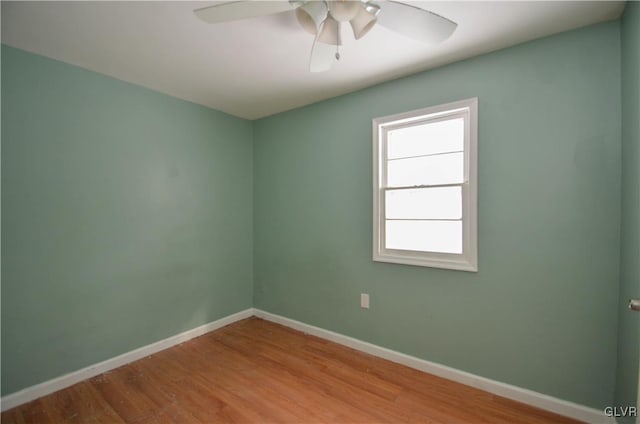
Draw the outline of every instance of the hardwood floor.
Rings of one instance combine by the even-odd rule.
[[[429,423],[434,424],[467,423],[568,423],[576,421],[396,364],[254,317],[231,325],[3,413],[1,423],[222,423],[226,422],[259,423],[302,423],[321,422],[344,423]]]

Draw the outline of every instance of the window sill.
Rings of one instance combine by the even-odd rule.
[[[383,262],[408,265],[446,269],[473,272],[478,272],[478,265],[462,255],[451,255],[451,257],[437,257],[416,256],[409,254],[374,253],[372,261],[379,262]]]

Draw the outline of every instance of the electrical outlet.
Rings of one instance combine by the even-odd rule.
[[[361,295],[360,304],[361,308],[369,309],[370,305],[369,298],[369,294],[365,293],[361,293]]]

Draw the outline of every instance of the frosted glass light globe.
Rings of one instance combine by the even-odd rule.
[[[348,0],[333,0],[328,2],[329,10],[332,17],[337,21],[341,22],[345,22],[349,21],[354,18],[362,7],[362,3],[360,1]]]

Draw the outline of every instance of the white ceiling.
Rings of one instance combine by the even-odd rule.
[[[314,74],[307,71],[312,36],[300,28],[292,12],[235,22],[213,25],[202,22],[191,12],[212,2],[8,2],[2,1],[2,43],[82,67],[245,118],[254,119],[308,104],[448,63],[563,31],[619,17],[625,2],[568,1],[528,2],[451,2],[407,1],[453,20],[460,25],[453,36],[442,44],[434,46],[424,45],[378,26],[358,42],[346,30],[340,60],[330,72]]]

